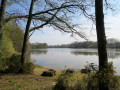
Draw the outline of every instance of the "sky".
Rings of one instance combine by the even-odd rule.
[[[42,31],[39,31],[39,30],[34,33],[30,38],[30,42],[33,43],[37,42],[42,43],[47,43],[49,45],[54,45],[63,44],[67,44],[77,41],[77,42],[84,41],[85,41],[84,39],[76,35],[73,37],[71,37],[71,35],[67,33],[61,33],[60,31],[56,30],[55,30],[51,27],[44,27]],[[105,23],[106,37],[109,38],[113,38],[120,39],[120,13],[117,13],[119,14],[109,16],[105,16]],[[87,28],[84,30],[82,30],[85,34],[88,39],[88,40],[92,41],[96,41],[97,40],[95,27],[94,25],[94,29],[91,30],[92,25],[93,24],[89,22],[86,27],[85,25],[82,26]]]
[[[45,27],[41,30],[43,31],[36,31],[30,38],[30,42],[33,43],[39,42],[40,43],[47,43],[49,45],[53,45],[68,44],[74,42],[78,41],[77,42],[85,41],[84,39],[76,35],[73,37],[71,37],[71,35],[67,33],[61,33],[60,31],[56,30],[55,30],[51,27]],[[106,16],[105,14],[105,28],[106,36],[107,40],[109,38],[113,38],[120,39],[120,26],[119,28],[120,24],[120,13],[118,12],[116,13],[115,11],[115,14],[111,14],[111,13],[109,10]],[[94,27],[94,29],[90,29],[92,28],[92,23],[89,21],[85,19],[85,20],[83,19],[84,22],[82,26],[83,27],[86,29],[80,31],[84,32],[85,35],[89,41],[96,41],[97,39],[95,27],[95,25],[93,25]],[[75,22],[77,22],[80,20],[78,19],[79,20]],[[78,27],[77,29],[79,29]]]
[[[76,41],[79,42],[84,41],[86,40],[76,35],[73,37],[71,37],[71,35],[67,33],[62,33],[58,30],[55,30],[51,27],[45,26],[47,27],[42,28],[42,31],[38,30],[36,30],[34,34],[30,37],[30,42],[33,43],[39,42],[40,43],[47,43],[49,45],[56,45],[65,44],[69,44]],[[120,27],[119,27],[120,25],[120,21],[119,23],[120,19],[120,11],[119,9],[117,13],[115,11],[115,14],[113,14],[108,10],[107,14],[105,16],[105,25],[106,37],[109,38],[113,38],[120,39],[120,29],[119,31]],[[83,29],[77,28],[75,29],[79,30],[84,33],[88,40],[91,41],[96,41],[97,39],[96,34],[95,25],[93,25],[94,27],[94,29],[90,29],[92,28],[92,24],[91,21],[89,21],[84,18],[82,18],[82,21],[81,18],[78,16],[80,15],[75,15],[77,16],[73,21],[81,24],[81,22],[78,22],[81,20],[82,22],[82,26],[79,27],[83,27]],[[15,6],[11,7],[13,8],[13,10],[17,7],[20,9],[21,9],[21,8],[17,6]],[[114,5],[114,1],[113,0],[108,0],[111,1]],[[25,13],[23,10],[20,12]],[[118,1],[119,3],[119,0],[116,0],[116,2]],[[118,4],[119,8],[120,9],[120,7]],[[29,9],[28,6],[27,9]],[[24,26],[26,25],[25,23]],[[9,7],[8,9],[10,9]]]

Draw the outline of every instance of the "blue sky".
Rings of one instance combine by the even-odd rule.
[[[85,40],[76,35],[75,34],[74,38],[69,36],[71,35],[67,33],[61,33],[60,31],[56,30],[55,30],[51,27],[45,27],[41,30],[43,31],[37,31],[31,36],[30,41],[32,43],[38,42],[43,43],[47,43],[49,45],[67,44],[77,41],[77,42],[84,41],[85,41]],[[117,8],[117,11],[113,12],[116,14],[111,14],[113,13],[108,10],[106,15],[105,16],[105,23],[106,37],[109,38],[115,38],[120,39],[120,13],[118,12],[120,12]],[[82,30],[81,31],[85,33],[86,37],[90,40],[95,41],[97,40],[95,26],[94,24],[94,29],[91,30],[92,24],[91,22],[83,18],[83,22],[81,23],[83,23],[82,27],[86,29]],[[79,23],[79,19],[82,19],[80,18],[76,19],[73,20]],[[115,0],[117,1],[119,0]],[[77,29],[79,29],[78,27]],[[112,2],[113,4],[113,1]]]
[[[67,44],[77,41],[77,42],[84,41],[85,41],[85,40],[76,35],[73,37],[69,36],[71,35],[67,33],[61,33],[60,31],[56,30],[55,30],[51,27],[47,27],[47,26],[41,29],[43,31],[37,30],[36,30],[34,34],[30,37],[30,42],[33,43],[39,42],[42,43],[47,43],[49,45],[66,44]],[[119,14],[120,10],[120,6],[115,4],[116,3],[118,4],[119,0],[114,0],[117,2],[113,3],[115,2],[112,0],[107,0],[109,1],[114,5],[118,6],[116,11],[114,12],[115,14],[114,16],[110,10],[108,10],[105,16],[105,23],[106,37],[109,38],[115,38],[120,39],[120,13]],[[74,22],[82,24],[81,23],[83,24],[79,27],[85,28],[80,30],[80,31],[84,33],[89,40],[95,41],[97,40],[96,35],[95,25],[94,24],[94,29],[91,30],[92,25],[91,21],[88,20],[83,17],[80,17],[79,14],[74,15],[77,16],[73,19],[73,23]],[[23,9],[19,11],[21,11],[21,13],[25,13],[24,8],[20,8],[20,6],[13,5],[13,7],[7,9],[13,11],[18,8],[19,9]],[[29,11],[29,6],[25,6]],[[25,27],[26,23],[25,25],[25,22],[23,26]],[[78,30],[81,28],[75,28]],[[35,9],[37,10],[35,6],[34,9],[35,11]],[[29,3],[31,2],[26,2]],[[92,10],[94,10],[93,8]],[[34,13],[34,11],[32,12]]]
[[[76,41],[80,42],[78,41],[85,41],[85,40],[76,35],[74,36],[76,37],[71,37],[70,34],[66,33],[61,33],[60,31],[56,30],[55,30],[51,27],[44,27],[42,31],[37,31],[31,36],[30,41],[32,43],[38,42],[43,43],[47,43],[49,45],[65,44],[71,43]],[[120,13],[117,14],[112,16],[105,16],[105,23],[106,37],[109,38],[115,38],[120,39]],[[86,22],[88,21],[84,22],[86,24],[82,26],[87,29],[82,30],[85,34],[89,40],[96,41],[97,37],[96,39],[96,34],[95,25],[94,28],[95,29],[91,30],[92,25],[91,22]]]

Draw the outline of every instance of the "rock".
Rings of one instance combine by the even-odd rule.
[[[67,68],[66,73],[69,73],[74,74],[75,72],[75,70],[73,69],[68,69]]]
[[[81,69],[81,71],[79,72],[86,74],[92,72],[88,69]]]
[[[49,71],[45,71],[40,75],[43,76],[47,76],[52,77],[56,75],[56,71],[52,69],[47,70]]]

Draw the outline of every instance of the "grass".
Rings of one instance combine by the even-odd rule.
[[[62,72],[63,71],[57,70],[56,72],[56,76],[52,77],[43,77],[39,75],[41,75],[43,71],[48,70],[48,68],[44,68],[37,65],[36,66],[34,70],[34,74],[33,75],[23,74],[8,74],[0,76],[0,90],[52,90],[52,89],[56,83],[57,79]],[[81,80],[83,78],[84,74],[79,73],[81,72],[76,72],[72,78],[74,78],[74,80]],[[118,75],[119,80],[120,82],[120,78]]]
[[[56,80],[59,75],[60,75],[62,71],[58,70],[57,71],[57,75],[53,77],[43,77],[39,75],[41,75],[43,71],[48,70],[48,68],[44,68],[37,65],[36,66],[34,72],[34,74],[33,75],[21,74],[8,74],[0,76],[0,90],[52,90],[52,87],[56,84]]]
[[[2,78],[0,80],[0,90],[3,90],[1,89],[6,90],[34,90],[32,89],[37,90],[42,90],[52,87],[55,81],[54,80],[54,79],[49,78],[45,78],[33,75],[14,75],[10,74],[12,75],[6,75],[2,76]]]

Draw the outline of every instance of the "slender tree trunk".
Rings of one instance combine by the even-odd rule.
[[[31,0],[30,10],[29,11],[29,15],[27,23],[25,32],[24,37],[23,45],[22,49],[21,60],[21,65],[23,66],[25,62],[25,56],[27,48],[27,43],[29,35],[29,30],[32,18],[32,13],[34,2],[36,0]],[[19,71],[19,73],[22,73],[23,72],[23,68],[21,67]]]
[[[7,0],[3,0],[1,1],[0,12],[0,50],[1,52],[2,39],[2,30],[3,32],[2,28],[3,30],[4,20],[5,12],[5,8]]]
[[[96,27],[97,35],[98,47],[99,61],[99,72],[101,72],[105,67],[105,66],[108,62],[107,56],[106,43],[105,29],[104,26],[104,20],[103,5],[103,0],[95,0],[95,7],[96,21]],[[108,90],[108,85],[105,86],[104,82],[101,83],[99,79],[99,90]]]

